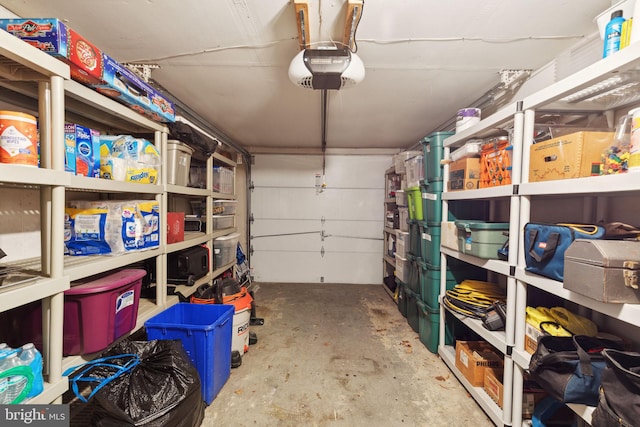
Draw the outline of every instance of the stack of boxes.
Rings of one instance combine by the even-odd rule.
[[[415,240],[419,243],[420,252],[419,269],[419,298],[417,305],[420,340],[432,352],[437,353],[440,320],[438,299],[440,291],[440,244],[442,212],[443,168],[441,164],[444,154],[443,144],[445,139],[454,133],[448,132],[436,132],[422,139],[422,144],[424,161],[423,165],[425,178],[421,186],[421,199],[423,218],[415,222],[419,230]]]
[[[400,170],[406,172],[403,181],[403,190],[406,195],[409,217],[408,222],[400,221],[401,227],[407,227],[405,231],[398,231],[398,241],[402,240],[407,256],[396,253],[396,269],[402,272],[399,282],[399,309],[407,318],[407,322],[420,336],[421,342],[433,353],[437,353],[440,321],[439,300],[440,290],[441,264],[442,207],[444,140],[454,134],[451,132],[436,132],[422,139],[422,153],[406,152],[405,167]],[[481,280],[486,278],[482,271],[456,259],[450,259],[446,273],[446,288],[450,289],[463,280],[471,278]],[[416,164],[422,169],[419,173],[415,171]],[[454,215],[449,213],[449,219],[453,221]]]

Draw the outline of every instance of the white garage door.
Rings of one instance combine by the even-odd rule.
[[[384,172],[391,163],[391,156],[363,155],[326,155],[325,189],[320,191],[322,164],[322,156],[284,155],[256,155],[252,171],[253,189],[251,195],[252,224],[250,245],[252,251],[251,264],[254,280],[261,282],[338,283],[380,284],[382,280],[381,258],[383,253],[382,233],[384,214]]]

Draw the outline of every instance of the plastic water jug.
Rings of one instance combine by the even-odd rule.
[[[20,364],[23,365],[29,366],[33,374],[33,381],[31,389],[27,396],[28,397],[33,397],[39,394],[43,391],[43,378],[42,374],[43,364],[42,356],[38,350],[35,347],[33,343],[29,343],[22,346],[19,355]]]

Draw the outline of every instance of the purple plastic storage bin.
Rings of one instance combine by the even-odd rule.
[[[136,324],[142,280],[146,273],[143,269],[123,269],[96,279],[90,279],[83,283],[74,282],[69,290],[65,291],[64,316],[64,341],[63,352],[67,355],[71,355],[92,353],[103,350],[120,337],[132,330]]]
[[[91,277],[79,282],[73,282],[70,289],[64,292],[63,352],[65,356],[94,353],[105,349],[117,339],[132,330],[136,325],[142,280],[147,271],[140,269],[124,269],[104,275]],[[0,336],[0,342],[6,342],[13,347],[18,347],[27,342],[33,342],[40,351],[42,351],[42,312],[40,301],[18,307],[0,314],[0,322],[3,326]]]

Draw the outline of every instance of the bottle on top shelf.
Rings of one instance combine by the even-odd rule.
[[[605,58],[611,54],[617,52],[620,48],[622,32],[622,26],[625,21],[622,10],[616,10],[611,14],[611,19],[606,26],[604,37],[604,45],[603,58]]]

